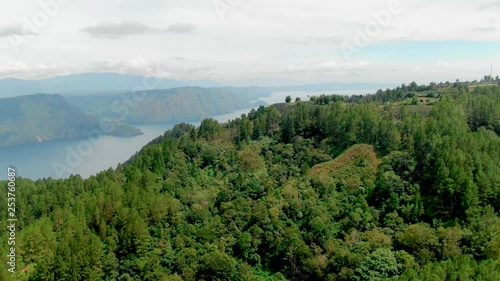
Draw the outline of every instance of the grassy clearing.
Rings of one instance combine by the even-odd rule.
[[[320,178],[334,180],[344,186],[355,188],[362,186],[368,186],[374,183],[377,170],[377,168],[381,162],[376,153],[373,146],[365,144],[357,144],[348,149],[342,154],[333,160],[316,165],[308,172],[308,176]]]

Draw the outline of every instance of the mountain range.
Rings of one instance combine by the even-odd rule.
[[[102,94],[109,93],[128,92],[139,87],[143,87],[144,83],[149,78],[135,75],[129,75],[113,73],[84,73],[37,80],[27,80],[12,78],[0,79],[0,98],[9,97],[39,93],[62,94],[66,95],[77,94]],[[145,83],[154,84],[154,89],[162,89],[191,86],[208,87],[219,87],[224,85],[213,81],[203,80],[177,81],[179,80],[154,78],[154,80]]]
[[[37,80],[28,80],[13,78],[8,78],[0,79],[0,98],[10,97],[40,93],[70,95],[74,95],[122,93],[143,90],[168,89],[186,87],[198,87],[209,88],[216,87],[220,88],[229,86],[219,82],[207,80],[180,80],[146,77],[135,75],[112,73],[82,73]],[[287,84],[277,87],[237,87],[247,89],[266,89],[270,91],[333,91],[380,89],[390,88],[397,86],[389,83],[323,83],[321,84],[314,84],[294,86],[287,86]],[[297,84],[291,81],[288,85]]]
[[[261,98],[270,96],[275,92],[304,92],[360,90],[360,92],[370,89],[384,88],[389,85],[372,83],[330,83],[311,85],[275,87],[230,87],[214,81],[200,80],[182,81],[113,73],[85,73],[38,80],[25,80],[10,78],[0,79],[0,146],[10,145],[63,138],[75,138],[84,136],[85,132],[91,130],[98,130],[102,132],[102,123],[112,124],[112,128],[103,133],[118,136],[133,136],[143,133],[130,125],[160,124],[176,122],[195,122],[209,117],[247,108],[252,108],[267,104]]]

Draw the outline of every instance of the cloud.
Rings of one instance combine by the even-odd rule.
[[[288,45],[289,44],[305,45],[316,44],[328,44],[333,45],[342,42],[342,40],[338,37],[294,37],[287,40]]]
[[[35,79],[46,78],[63,75],[69,74],[75,71],[72,67],[56,65],[47,63],[41,64],[29,64],[23,61],[7,60],[9,61],[2,61],[0,64],[0,77],[4,78],[8,77],[24,79]]]
[[[151,31],[151,28],[143,24],[138,22],[128,21],[124,21],[119,23],[102,22],[96,25],[86,27],[81,30],[84,32],[86,32],[95,37],[116,38],[132,35],[143,34]]]
[[[4,66],[2,61],[10,57],[9,34],[24,34],[32,29],[23,30],[22,14],[33,23],[33,15],[25,11],[42,12],[37,1],[12,1],[2,18],[0,26],[0,74],[27,77],[42,77],[69,72],[73,73],[100,71],[141,73],[149,67],[126,63],[129,58],[144,53],[161,62],[161,71],[170,75],[190,79],[197,77],[208,78],[212,72],[229,85],[233,81],[245,81],[248,69],[255,69],[255,73],[248,74],[248,80],[273,79],[296,81],[362,80],[373,81],[432,79],[452,79],[465,68],[461,79],[484,76],[483,71],[489,73],[490,61],[500,66],[500,55],[493,50],[498,47],[500,0],[478,0],[473,3],[469,0],[440,1],[422,0],[399,0],[404,9],[399,15],[392,15],[390,23],[380,29],[379,34],[369,38],[370,44],[360,49],[361,53],[352,56],[350,60],[365,60],[371,64],[348,64],[336,40],[340,38],[353,46],[358,27],[362,32],[371,21],[377,22],[374,13],[382,17],[390,0],[352,1],[337,5],[335,1],[313,0],[252,0],[227,11],[224,21],[220,19],[212,4],[200,5],[198,1],[169,0],[148,0],[146,5],[142,2],[130,0],[114,1],[87,0],[75,5],[61,5],[61,11],[47,29],[39,27],[40,38],[24,45],[15,58],[27,62],[26,68],[13,65]],[[396,62],[404,64],[421,65],[438,59],[461,62],[460,69],[437,68],[433,71],[416,73],[412,66],[399,71],[383,66]],[[435,42],[440,48],[419,48],[417,44],[408,51],[404,42]],[[94,64],[109,58],[113,63]],[[212,65],[215,69],[204,69],[203,65]],[[119,39],[120,48],[116,47]]]
[[[24,36],[28,36],[39,35],[30,30],[24,29],[22,25],[20,24],[18,25],[12,25],[0,27],[0,37],[7,37],[15,35]]]
[[[261,69],[251,70],[250,73],[253,74],[257,74],[262,73],[278,75],[287,75],[292,74],[316,76],[318,75],[333,74],[346,73],[355,74],[369,70],[370,63],[365,61],[347,62],[338,62],[334,60],[329,60],[320,62],[303,64],[290,64],[284,67],[280,67],[272,69],[263,70]]]
[[[176,23],[171,25],[166,28],[161,29],[152,27],[139,22],[131,21],[123,21],[120,23],[102,22],[95,25],[85,27],[81,31],[88,33],[93,37],[102,38],[120,38],[132,35],[137,35],[155,32],[187,33],[193,32],[195,26],[189,23]]]
[[[494,1],[487,3],[479,6],[479,10],[489,10],[493,9],[500,8],[500,1]]]
[[[155,61],[146,59],[141,55],[128,60],[112,60],[112,59],[96,61],[84,66],[76,66],[64,64],[35,64],[22,61],[6,60],[8,61],[0,61],[0,79],[10,77],[24,79],[42,79],[65,75],[84,73],[94,73],[109,72],[123,74],[138,75],[146,77],[154,76],[155,77],[182,80],[201,80],[214,78],[216,67],[205,62],[195,62],[191,63],[184,61],[175,62],[171,60],[167,61]]]
[[[173,79],[184,80],[209,79],[214,75],[213,73],[216,67],[203,63],[199,63],[189,64],[183,61],[178,64],[174,62],[160,61],[152,61],[145,59],[141,54],[136,57],[127,61],[117,61],[111,60],[94,62],[89,66],[79,71],[80,72],[111,72],[123,74],[128,74],[139,75],[147,77],[150,76]]]
[[[187,23],[177,23],[171,25],[167,28],[167,32],[178,33],[190,33],[194,31],[195,27],[193,24]]]
[[[473,29],[474,31],[481,32],[494,32],[496,31],[496,27],[492,26],[487,26],[485,27],[477,27]]]

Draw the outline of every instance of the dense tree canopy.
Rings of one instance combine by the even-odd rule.
[[[34,181],[18,178],[18,267],[14,276],[4,269],[0,270],[0,280],[490,280],[499,280],[500,272],[500,111],[500,86],[470,88],[459,85],[455,87],[421,86],[411,84],[363,97],[321,96],[305,101],[262,107],[225,124],[209,119],[203,121],[199,128],[186,124],[178,125],[146,146],[126,163],[85,180],[76,175],[64,180],[44,179]],[[2,268],[7,266],[7,247],[0,247]],[[7,245],[7,229],[0,229],[1,245]],[[0,212],[0,220],[6,221],[6,212]],[[415,96],[418,101],[415,106],[410,103]]]

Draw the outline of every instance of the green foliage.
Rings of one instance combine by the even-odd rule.
[[[408,226],[405,230],[401,232],[396,235],[397,240],[400,245],[411,254],[413,254],[421,264],[424,264],[434,260],[435,258],[435,250],[438,244],[438,239],[435,230],[427,225],[428,224],[419,223]]]
[[[397,261],[392,251],[388,249],[381,248],[376,250],[369,255],[361,261],[355,271],[356,273],[355,279],[358,280],[376,281],[381,280],[396,279],[398,276],[399,270]]]
[[[215,138],[218,134],[222,132],[222,128],[217,120],[211,119],[206,119],[202,121],[198,131],[198,136],[204,138],[211,140],[215,139]]]
[[[236,261],[230,257],[226,254],[216,250],[202,256],[200,260],[199,279],[197,280],[212,280],[216,281],[231,280],[236,280]]]
[[[338,96],[321,96],[310,101],[262,107],[225,124],[207,118],[198,128],[181,123],[146,146],[126,163],[85,180],[76,175],[64,180],[47,179],[34,181],[18,178],[17,185],[23,187],[17,196],[19,259],[15,280],[401,280],[497,280],[500,275],[500,219],[497,212],[500,201],[500,139],[498,135],[497,105],[500,87],[483,87],[472,95],[464,88],[429,85],[442,96],[428,115],[412,113],[409,106],[383,104],[394,99],[406,100],[408,91],[425,92],[426,88],[414,83],[361,99]],[[6,248],[0,250],[0,278],[6,281]],[[7,245],[7,229],[0,229],[0,243]],[[0,220],[6,221],[6,214],[0,211]],[[6,183],[2,181],[0,187],[6,190]]]
[[[411,270],[407,271],[401,276],[400,280],[434,280],[438,281],[445,280],[461,281],[463,280],[492,281],[497,280],[500,275],[500,262],[498,261],[488,260],[480,262],[475,261],[469,255],[462,255],[455,258],[444,261],[431,263],[427,264],[419,270]]]

